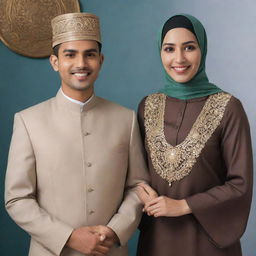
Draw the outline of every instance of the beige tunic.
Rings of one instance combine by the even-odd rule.
[[[10,148],[6,180],[5,198],[7,211],[17,224],[31,235],[30,256],[51,256],[55,255],[70,256],[80,256],[80,253],[65,247],[66,242],[74,228],[90,225],[107,225],[115,231],[121,241],[121,246],[112,250],[108,255],[127,255],[127,241],[135,230],[140,219],[141,206],[133,188],[137,183],[147,179],[146,171],[137,122],[134,112],[104,99],[95,97],[83,107],[69,101],[59,91],[56,97],[20,112],[15,115],[13,134]]]

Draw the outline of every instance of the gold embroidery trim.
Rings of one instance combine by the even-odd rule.
[[[183,142],[175,146],[170,145],[165,139],[164,130],[164,118],[166,95],[160,93],[149,95],[146,100],[144,114],[145,122],[146,140],[149,150],[152,163],[156,172],[171,185],[171,182],[178,181],[187,176],[191,172],[192,168],[205,145],[208,140],[219,125],[223,117],[226,106],[232,95],[223,92],[209,96],[201,112],[192,127],[188,135]]]

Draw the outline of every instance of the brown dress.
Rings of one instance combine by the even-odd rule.
[[[159,194],[175,199],[186,199],[189,206],[192,210],[192,214],[179,217],[150,217],[144,214],[140,226],[140,233],[137,256],[241,256],[242,254],[239,240],[245,230],[250,208],[252,192],[252,153],[250,133],[247,117],[239,100],[232,96],[226,107],[222,120],[206,143],[189,174],[179,181],[174,181],[171,186],[156,172],[149,157],[150,153],[147,143],[145,143],[148,159],[148,165],[151,177],[151,185]],[[181,100],[167,96],[164,117],[164,134],[167,142],[173,146],[180,144],[186,138],[203,107],[208,97],[199,98],[188,100]],[[142,135],[145,139],[144,115],[145,99],[139,105],[138,115]]]

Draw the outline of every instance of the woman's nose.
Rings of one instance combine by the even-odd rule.
[[[185,59],[184,53],[182,49],[177,49],[176,52],[175,57],[175,61],[178,63],[183,63]]]

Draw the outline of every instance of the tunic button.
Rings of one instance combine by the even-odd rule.
[[[95,212],[92,210],[90,210],[89,213],[91,215]]]
[[[88,192],[93,192],[95,190],[92,188],[88,188]]]
[[[84,131],[84,136],[86,136],[90,135],[90,133],[86,131],[85,133]]]
[[[92,163],[88,162],[87,165],[89,167],[93,166],[92,165]]]

